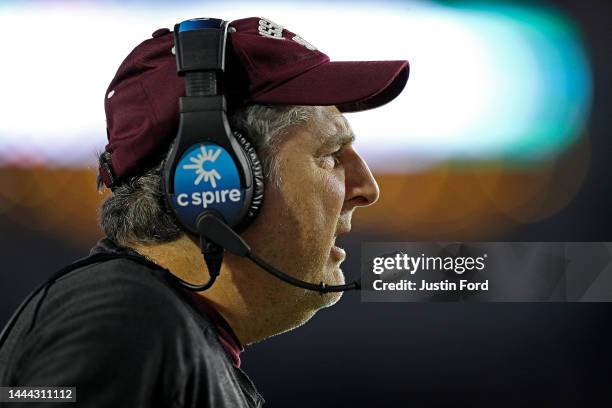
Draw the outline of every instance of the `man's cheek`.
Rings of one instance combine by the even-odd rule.
[[[302,194],[300,198],[301,202],[306,202],[310,206],[309,210],[324,223],[330,222],[330,218],[337,217],[340,212],[343,203],[344,191],[344,185],[338,182],[331,177],[327,176],[320,176],[313,180],[311,186],[307,190],[310,192],[306,195]]]
[[[345,184],[343,179],[335,176],[331,176],[326,178],[325,182],[323,183],[324,187],[325,198],[324,196],[325,205],[332,209],[334,214],[339,214],[343,205],[345,197]]]

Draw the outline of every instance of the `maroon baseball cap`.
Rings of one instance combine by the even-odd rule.
[[[331,62],[328,56],[296,34],[264,18],[252,17],[234,21],[229,24],[226,58],[225,91],[230,106],[253,104],[284,105],[335,105],[341,112],[354,112],[378,107],[394,99],[404,89],[409,73],[409,61],[375,61]],[[105,102],[108,140],[100,169],[100,176],[107,188],[117,185],[121,179],[140,173],[164,152],[176,136],[179,118],[178,98],[185,95],[184,79],[178,76],[174,51],[174,37],[169,29],[159,29],[153,33],[152,38],[141,43],[123,61],[107,90]]]

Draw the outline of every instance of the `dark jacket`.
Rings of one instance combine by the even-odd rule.
[[[20,315],[0,352],[0,386],[76,386],[77,406],[92,407],[259,407],[264,401],[243,371],[236,367],[220,343],[216,327],[171,276],[169,272],[141,257],[141,262],[120,258],[81,267],[60,278],[45,291],[37,294]],[[104,239],[91,252],[138,255]]]

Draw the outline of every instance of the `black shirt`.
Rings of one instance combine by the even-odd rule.
[[[177,283],[168,271],[142,258],[142,262],[119,258],[79,268],[60,278],[45,291],[36,295],[20,315],[0,352],[0,386],[76,386],[77,406],[96,407],[259,407],[264,402],[250,380],[234,363],[219,341],[217,328]],[[92,253],[138,254],[104,239],[93,249]]]

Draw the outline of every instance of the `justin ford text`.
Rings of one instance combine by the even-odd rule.
[[[435,281],[424,279],[419,281],[408,279],[396,279],[407,273],[413,275],[418,271],[452,271],[460,276],[467,271],[480,271],[485,270],[487,254],[479,257],[452,257],[426,256],[422,254],[418,256],[411,256],[405,253],[398,253],[391,256],[373,258],[372,272],[383,279],[373,280],[372,289],[379,291],[488,291],[489,287],[488,280],[477,282],[461,279],[457,282],[446,279]]]

